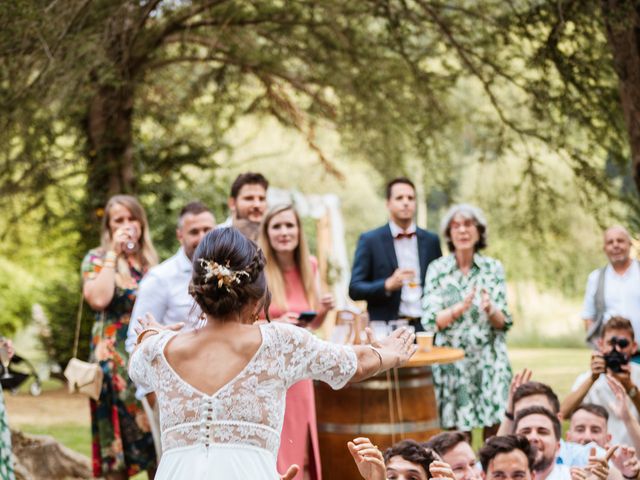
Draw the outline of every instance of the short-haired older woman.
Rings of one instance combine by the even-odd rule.
[[[426,329],[437,332],[435,345],[462,348],[466,358],[453,364],[434,366],[433,370],[441,424],[442,428],[469,431],[477,427],[484,427],[484,439],[495,433],[503,415],[511,378],[511,369],[507,355],[505,334],[512,323],[507,307],[505,275],[502,265],[498,260],[480,255],[479,251],[487,245],[487,224],[483,213],[479,208],[466,204],[452,206],[442,220],[441,229],[450,251],[449,255],[433,261],[428,268],[425,284],[424,311],[422,322]]]

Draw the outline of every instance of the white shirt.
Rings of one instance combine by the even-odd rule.
[[[548,475],[545,480],[571,480],[571,475],[570,468],[566,465],[555,463],[553,469]]]
[[[398,264],[398,268],[405,269],[411,269],[416,272],[414,281],[404,283],[401,292],[401,299],[398,316],[414,317],[418,318],[422,316],[421,294],[422,294],[420,275],[420,266],[418,250],[418,244],[416,232],[416,226],[413,222],[406,231],[397,225],[391,220],[389,224],[394,241],[394,248]],[[415,233],[411,238],[395,238],[400,233]]]
[[[192,265],[181,247],[176,254],[150,270],[143,278],[139,286],[135,303],[130,319],[125,347],[130,354],[134,349],[137,336],[135,330],[139,323],[138,318],[143,317],[148,312],[152,314],[157,322],[163,325],[170,325],[180,322],[189,323],[189,320],[196,320],[200,315],[201,311],[188,292],[188,287],[192,274]],[[136,395],[139,399],[148,392],[139,387]]]
[[[633,327],[636,338],[640,338],[640,262],[633,260],[631,266],[620,276],[609,263],[605,269],[604,290],[604,300],[605,306],[604,321],[608,320],[612,316],[618,315],[630,320]],[[596,314],[595,297],[598,284],[599,270],[592,271],[588,278],[585,295],[582,318],[587,319],[594,319]]]
[[[216,228],[223,228],[232,227],[233,225],[233,217],[231,216],[229,216],[224,222],[217,225]]]
[[[633,442],[622,419],[616,415],[613,406],[617,401],[615,396],[608,384],[605,375],[600,375],[587,394],[583,399],[583,403],[592,403],[600,405],[606,409],[609,413],[608,430],[612,437],[611,444],[618,444],[633,445]],[[630,362],[631,374],[631,380],[636,385],[640,385],[640,366]],[[577,377],[572,389],[574,392],[592,373],[588,371]],[[639,419],[639,414],[631,399],[627,396],[627,403],[632,414]]]

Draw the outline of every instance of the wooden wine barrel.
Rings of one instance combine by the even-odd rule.
[[[347,442],[358,436],[369,437],[382,451],[403,438],[424,441],[440,431],[438,414],[430,365],[434,363],[448,363],[463,358],[462,350],[435,347],[431,352],[415,354],[408,365],[391,372],[381,374],[359,383],[351,384],[340,390],[334,391],[325,383],[315,381],[315,394],[320,452],[323,477],[337,480],[358,478],[358,472],[346,446]]]

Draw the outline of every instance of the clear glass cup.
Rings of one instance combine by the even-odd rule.
[[[139,247],[138,241],[136,240],[139,234],[135,225],[132,225],[126,228],[129,236],[129,240],[124,241],[121,248],[123,252],[131,254],[131,253],[135,253],[138,251]]]
[[[397,319],[395,320],[390,320],[388,325],[389,325],[390,330],[393,331],[399,328],[404,327],[408,327],[408,320],[402,319]]]
[[[0,362],[3,368],[3,372],[2,379],[9,379],[14,377],[9,372],[9,366],[10,360],[8,343],[6,338],[2,337],[0,340]]]
[[[369,327],[373,332],[374,335],[377,340],[381,339],[385,337],[390,333],[390,329],[388,324],[384,321],[369,321]]]

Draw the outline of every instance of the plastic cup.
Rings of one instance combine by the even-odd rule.
[[[427,352],[431,350],[433,346],[434,332],[416,332],[416,339],[419,351]]]

